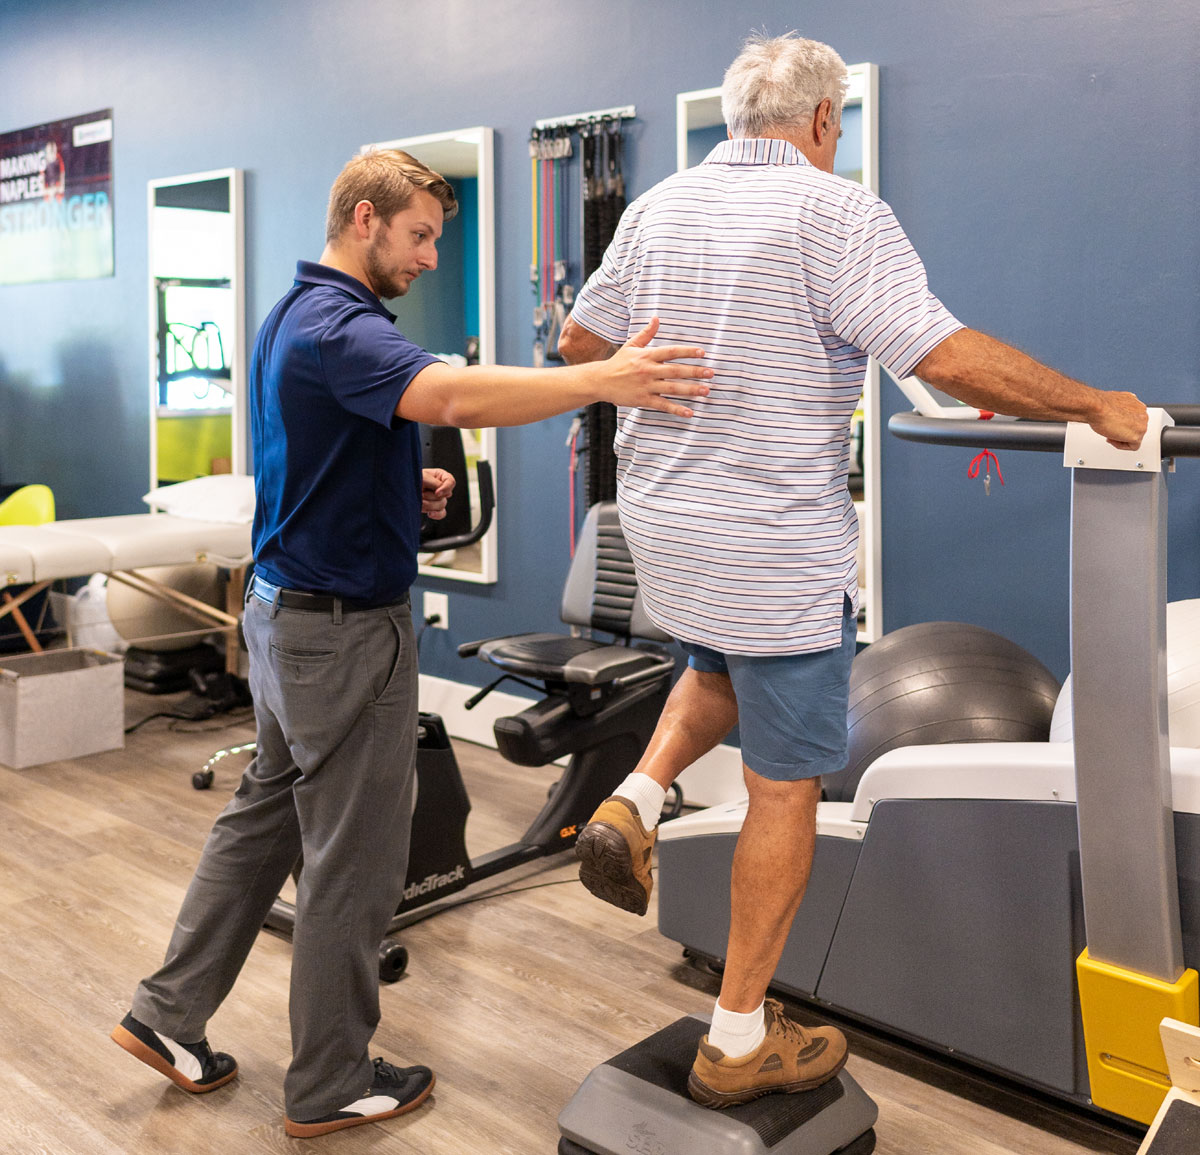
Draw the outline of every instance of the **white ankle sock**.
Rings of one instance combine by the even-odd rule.
[[[645,773],[633,772],[614,790],[614,795],[626,799],[635,805],[644,828],[648,832],[654,829],[658,823],[665,800],[666,790]]]
[[[708,1038],[709,1043],[723,1051],[727,1058],[735,1058],[746,1055],[757,1049],[765,1037],[765,1030],[763,1006],[747,1014],[725,1010],[718,1001],[714,1007]]]

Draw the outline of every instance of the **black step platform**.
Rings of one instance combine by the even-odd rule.
[[[1178,1098],[1168,1108],[1152,1140],[1146,1150],[1146,1155],[1193,1155],[1200,1150],[1200,1106]]]
[[[876,1106],[846,1071],[821,1087],[809,1092],[767,1095],[749,1103],[718,1111],[696,1105],[687,1094],[687,1080],[700,1038],[709,1030],[706,1020],[691,1015],[677,1021],[594,1069],[559,1116],[559,1155],[627,1155],[631,1152],[652,1152],[656,1155],[741,1155],[869,1155],[875,1148]]]

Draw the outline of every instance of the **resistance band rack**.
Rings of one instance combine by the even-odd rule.
[[[580,286],[596,268],[614,232],[625,203],[620,151],[620,123],[637,115],[633,105],[535,121],[528,140],[531,163],[532,249],[530,276],[534,291],[535,366],[556,358],[557,339],[576,290],[570,273],[578,267]],[[576,153],[574,138],[578,136],[584,164],[579,182],[582,197],[580,261],[572,261],[572,247],[568,241],[568,203],[571,159]]]
[[[536,121],[530,135],[532,227],[530,278],[535,294],[533,363],[539,367],[549,360],[560,360],[556,346],[577,288],[598,268],[626,205],[621,153],[621,123],[636,117],[635,105],[625,105]],[[572,554],[574,549],[576,472],[581,455],[586,463],[584,478],[585,508],[616,496],[616,461],[612,446],[616,431],[616,408],[599,402],[584,409],[573,424],[567,444],[570,451],[571,532]],[[568,203],[573,180],[571,166],[577,136],[582,161],[577,181],[581,203],[578,261],[568,239]],[[585,436],[583,450],[577,449],[580,432]],[[573,282],[572,272],[578,270],[578,282]]]

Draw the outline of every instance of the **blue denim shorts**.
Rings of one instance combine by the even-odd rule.
[[[737,701],[742,760],[754,772],[771,780],[784,781],[810,778],[845,769],[847,758],[847,717],[850,668],[856,650],[857,621],[848,597],[844,606],[841,644],[835,648],[809,653],[762,656],[725,654],[696,644],[680,643],[688,656],[688,667],[702,673],[720,673],[730,677]]]

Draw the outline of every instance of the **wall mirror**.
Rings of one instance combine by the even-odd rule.
[[[423,275],[407,295],[384,303],[397,317],[397,326],[407,337],[431,353],[458,364],[495,364],[493,130],[483,126],[467,129],[377,142],[363,147],[403,149],[451,182],[460,207],[457,216],[446,224],[438,248],[438,269]],[[496,519],[479,543],[441,554],[421,554],[420,573],[430,576],[491,583],[497,579]],[[462,430],[466,456],[472,525],[478,521],[480,507],[475,465],[481,460],[489,461],[494,474],[496,467],[496,431],[492,429]]]
[[[850,485],[860,523],[859,574],[861,597],[858,637],[861,642],[875,641],[882,633],[880,494],[880,441],[879,366],[872,357],[868,363],[863,396],[852,426],[852,451]],[[835,172],[878,193],[878,68],[871,63],[849,66],[849,82],[843,108],[842,135],[837,149]],[[728,137],[721,110],[720,87],[677,94],[677,168],[683,170],[701,162],[716,144]]]
[[[217,473],[246,473],[246,435],[243,175],[241,170],[228,169],[150,181],[148,186],[151,417],[150,458],[151,487]]]

